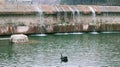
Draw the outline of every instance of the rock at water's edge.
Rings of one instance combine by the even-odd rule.
[[[29,41],[28,36],[27,36],[23,34],[14,34],[16,35],[11,35],[11,39],[13,43],[24,43]]]

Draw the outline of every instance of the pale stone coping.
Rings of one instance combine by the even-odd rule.
[[[89,6],[94,10],[96,10],[94,11],[99,13],[104,12],[116,12],[114,13],[119,12],[120,12],[120,6],[104,6],[90,5],[54,5],[56,6],[50,5],[35,5],[37,6],[33,5],[0,5],[0,14],[6,14],[4,13],[11,14],[29,14],[36,13],[39,11],[35,8],[37,7],[43,11],[44,13],[49,14],[53,14],[57,12],[65,12],[63,11],[68,12],[72,12],[73,9],[75,12],[79,11],[80,12],[84,12],[82,13],[86,12],[84,13],[89,12],[87,13],[91,12],[93,12],[88,8]],[[55,8],[57,7],[59,10],[59,11]],[[71,7],[72,10],[70,10]]]

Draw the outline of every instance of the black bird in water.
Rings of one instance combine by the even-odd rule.
[[[61,53],[61,57],[60,60],[61,58],[61,63],[63,62],[67,63],[65,62],[68,62],[68,60],[67,56],[63,56]]]

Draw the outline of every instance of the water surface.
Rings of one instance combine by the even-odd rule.
[[[39,43],[33,44],[13,44],[12,47],[1,45],[1,42],[0,45],[0,67],[37,67],[120,67],[120,35],[119,33],[115,33],[113,34],[77,34],[59,35],[48,35],[43,37],[41,36],[29,36],[30,41],[31,40],[35,40],[40,42]],[[66,63],[61,63],[60,58],[60,53],[61,53],[66,56],[68,56],[68,62]]]

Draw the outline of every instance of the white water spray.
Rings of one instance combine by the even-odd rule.
[[[55,7],[56,11],[57,9],[57,20],[59,21],[61,13],[60,12],[59,8],[56,6]]]
[[[92,11],[93,23],[97,22],[96,21],[96,13],[94,9],[90,6],[87,7]]]
[[[91,11],[92,11],[93,22],[95,25],[96,21],[96,13],[94,9],[90,6],[88,6]],[[98,34],[96,31],[95,27],[92,33],[93,34]]]
[[[36,10],[38,13],[39,20],[40,24],[40,26],[45,26],[44,23],[44,15],[42,9],[37,5],[34,6]]]
[[[61,7],[64,12],[64,19],[66,23],[67,21],[67,13],[63,7]]]
[[[72,11],[73,22],[75,22],[75,12],[71,7],[67,7]]]
[[[81,22],[80,17],[80,11],[76,8],[75,8],[77,12],[77,22],[80,23]]]

